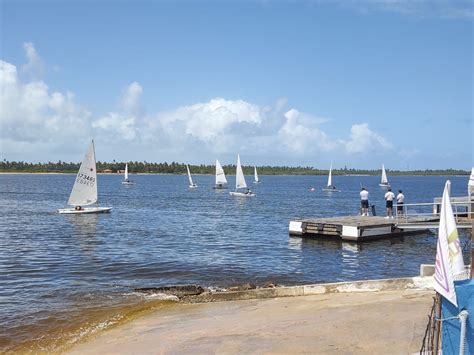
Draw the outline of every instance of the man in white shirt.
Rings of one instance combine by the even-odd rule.
[[[397,198],[397,214],[400,215],[398,216],[403,215],[403,211],[404,197],[404,193],[403,195],[402,190],[399,190],[399,193],[396,198]]]
[[[386,218],[393,218],[393,201],[395,197],[394,193],[391,190],[391,188],[388,188],[388,190],[385,195],[384,197],[386,201],[387,214]]]
[[[367,190],[363,187],[360,193],[361,205],[361,215],[364,216],[368,216],[368,210],[369,206],[368,199],[369,194]]]

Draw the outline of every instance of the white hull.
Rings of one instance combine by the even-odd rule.
[[[327,188],[323,188],[322,191],[327,192],[341,192],[341,190],[337,189]]]
[[[222,189],[226,189],[229,188],[225,185],[219,186],[221,185],[216,185],[212,188],[214,189],[218,189],[218,190]]]
[[[254,184],[259,184],[262,182],[260,181],[253,181]]]
[[[74,209],[76,208],[70,208],[58,209],[58,213],[63,214],[80,214],[101,213],[106,213],[110,212],[112,208],[110,207],[83,207],[79,210]]]
[[[256,196],[256,194],[252,192],[248,193],[232,191],[228,193],[232,196],[241,197],[252,197]]]
[[[387,183],[386,184],[380,183],[379,185],[380,187],[389,188],[391,187],[391,185]]]
[[[196,188],[199,186],[196,184],[192,184],[194,185],[188,185],[189,188]]]
[[[132,181],[130,181],[126,182],[128,181],[123,181],[122,184],[125,185],[133,185],[136,183]]]

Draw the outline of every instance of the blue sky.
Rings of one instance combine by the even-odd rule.
[[[469,1],[288,1],[97,1],[1,1],[0,50],[1,69],[0,144],[2,159],[31,161],[80,160],[91,138],[95,139],[98,160],[176,161],[194,163],[212,163],[217,157],[223,163],[233,163],[239,151],[244,164],[307,165],[324,168],[332,161],[335,167],[378,168],[383,164],[390,169],[460,168],[468,170],[473,164],[473,31],[474,9]]]

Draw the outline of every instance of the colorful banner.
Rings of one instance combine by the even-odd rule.
[[[456,294],[454,288],[454,280],[465,274],[465,269],[462,255],[462,251],[457,231],[456,224],[450,200],[450,181],[448,180],[445,185],[442,200],[438,236],[435,270],[434,281],[435,279],[435,290],[448,300],[454,305],[457,306]]]

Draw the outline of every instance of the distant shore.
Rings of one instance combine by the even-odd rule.
[[[6,175],[21,174],[26,175],[30,174],[41,175],[76,175],[78,171],[50,172],[41,172],[19,171],[0,171],[0,175]],[[404,172],[402,173],[392,174],[392,176],[421,176],[419,177],[428,176],[446,176],[465,177],[469,177],[469,173],[463,174],[437,173],[430,173],[422,174],[416,173]],[[261,176],[326,176],[326,173],[316,173],[312,174],[302,173],[277,173],[268,174],[262,173]],[[176,176],[186,175],[186,172],[172,173],[148,172],[132,173],[134,172],[128,174],[131,175],[178,175]],[[336,176],[359,177],[379,176],[376,174],[332,174]],[[124,175],[120,172],[98,172],[99,175],[108,175],[112,176],[117,175]],[[214,176],[214,173],[193,173],[192,176]],[[236,174],[230,173],[226,173],[227,176],[233,176]],[[245,175],[253,175],[253,173],[248,173]]]

